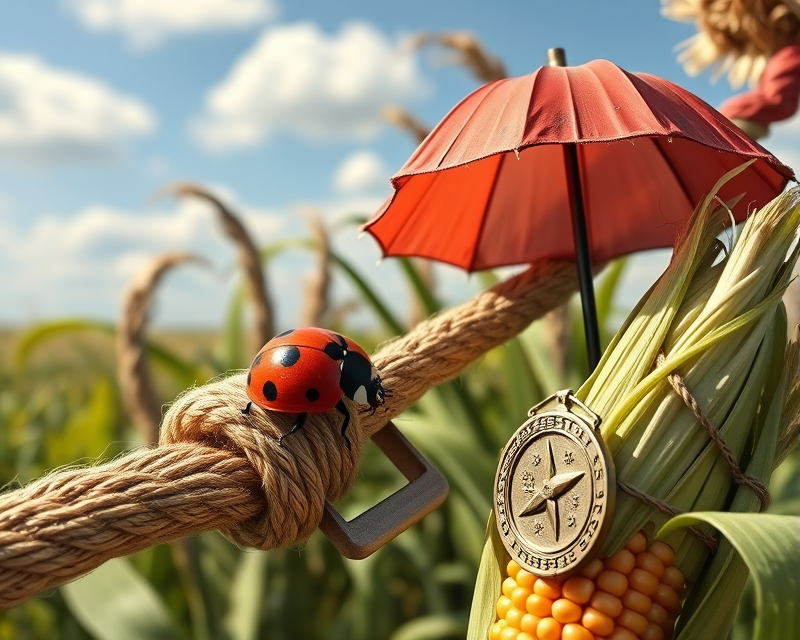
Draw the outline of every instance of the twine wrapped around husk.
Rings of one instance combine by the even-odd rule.
[[[466,303],[424,321],[407,334],[383,345],[372,358],[392,394],[383,411],[361,412],[350,402],[352,450],[341,445],[339,413],[309,415],[305,427],[279,446],[275,437],[288,429],[291,416],[256,411],[243,415],[245,375],[230,375],[184,393],[170,407],[163,419],[158,445],[134,450],[119,458],[96,466],[58,471],[0,496],[0,608],[12,608],[39,592],[71,581],[114,557],[127,555],[151,546],[209,530],[220,530],[238,545],[260,549],[290,546],[304,541],[320,523],[325,498],[336,501],[348,493],[355,480],[362,444],[389,420],[400,414],[432,387],[453,378],[478,357],[521,332],[532,321],[565,302],[578,287],[574,263],[549,262],[538,265],[477,295]]]

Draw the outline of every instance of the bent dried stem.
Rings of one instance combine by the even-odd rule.
[[[153,259],[130,283],[123,297],[122,311],[116,339],[117,368],[122,400],[144,442],[149,443],[155,442],[158,437],[158,428],[161,418],[161,403],[155,390],[146,356],[145,331],[155,289],[163,276],[173,267],[188,262],[204,263],[203,258],[187,253],[171,253]]]
[[[216,197],[201,186],[190,183],[174,183],[163,188],[160,193],[170,194],[178,196],[195,196],[206,200],[216,208],[221,222],[226,233],[237,245],[239,262],[244,272],[252,305],[255,331],[254,338],[258,348],[275,335],[272,306],[269,299],[266,279],[262,269],[259,253],[251,237],[237,216]]]
[[[329,298],[328,293],[331,281],[331,258],[330,243],[327,230],[318,212],[310,208],[304,211],[304,215],[310,227],[313,241],[317,256],[315,271],[304,284],[304,293],[303,304],[300,316],[302,326],[324,326],[323,318],[329,307]]]

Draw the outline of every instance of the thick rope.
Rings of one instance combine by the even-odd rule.
[[[362,423],[369,436],[414,403],[431,387],[441,384],[458,376],[466,364],[475,360],[491,349],[502,344],[525,329],[531,321],[566,302],[577,287],[577,275],[574,263],[545,263],[542,267],[530,269],[481,293],[470,302],[428,319],[400,338],[382,346],[372,360],[381,373],[384,386],[393,393],[385,411],[379,409],[375,414],[362,416]]]
[[[220,530],[239,545],[260,549],[290,546],[306,540],[320,522],[325,498],[335,501],[346,495],[355,480],[362,444],[390,419],[403,412],[431,387],[457,376],[462,369],[490,349],[514,337],[532,321],[565,302],[578,287],[574,263],[544,263],[477,295],[474,299],[423,322],[406,335],[383,346],[373,358],[392,394],[384,411],[360,413],[348,402],[351,418],[348,434],[353,449],[344,447],[340,433],[341,416],[336,410],[326,414],[310,414],[303,428],[279,445],[275,438],[290,429],[293,416],[252,410],[248,416],[240,412],[246,402],[244,375],[231,375],[185,393],[171,405],[162,423],[159,446],[136,450],[106,464],[53,473],[22,488],[0,495],[0,609],[16,606],[40,591],[50,589],[81,576],[111,558],[130,554],[151,546],[208,530]]]

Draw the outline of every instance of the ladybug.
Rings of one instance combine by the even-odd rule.
[[[312,327],[289,330],[279,334],[264,345],[253,360],[247,373],[246,392],[250,400],[242,411],[247,415],[253,403],[265,410],[298,414],[297,420],[289,432],[280,436],[279,441],[302,427],[309,412],[321,413],[336,408],[344,417],[341,433],[350,449],[350,441],[345,433],[351,417],[343,401],[345,396],[356,402],[372,407],[373,412],[384,403],[387,392],[382,386],[380,376],[363,349],[351,340],[330,330]]]

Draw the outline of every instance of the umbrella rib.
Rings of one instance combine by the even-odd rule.
[[[386,243],[385,255],[389,254],[392,246],[395,243],[402,232],[412,221],[413,217],[419,212],[416,206],[410,211],[409,215],[404,218],[402,223],[397,229],[390,242]],[[434,184],[442,174],[439,172],[430,172],[431,179],[429,183],[425,186],[423,194],[419,197],[419,202],[421,202],[426,198],[429,191],[433,188]],[[414,255],[410,254],[405,254],[405,257],[422,257],[428,259],[432,259],[427,256]]]
[[[480,97],[480,101],[474,107],[467,117],[461,123],[459,130],[449,143],[446,150],[442,153],[437,163],[437,170],[441,168],[453,148],[461,138],[468,125],[475,115],[482,107],[483,103],[494,93],[495,93],[506,80],[500,80],[483,86],[485,90]],[[460,160],[446,168],[466,165],[489,156],[494,155],[499,152],[495,151],[482,156],[466,160]]]
[[[494,174],[490,190],[483,210],[483,214],[476,238],[473,251],[470,260],[467,271],[472,273],[475,269],[475,263],[482,236],[484,231],[491,206],[496,190],[502,166],[509,157],[508,152],[502,154],[497,169]]]
[[[669,167],[673,175],[677,176],[680,175],[677,166],[673,163],[668,155],[664,151],[657,141],[657,136],[647,136],[653,143],[660,156]],[[679,187],[690,205],[691,210],[694,210],[697,203],[694,202],[686,186],[682,180],[677,180]]]
[[[772,168],[772,171],[779,174],[783,178],[781,188],[783,190],[790,181],[798,182],[798,180],[792,173],[792,177],[786,177],[781,173],[776,171],[769,162],[765,158],[764,163],[767,167]],[[771,184],[763,171],[761,163],[757,161],[752,166],[754,171],[764,183],[771,186]]]

